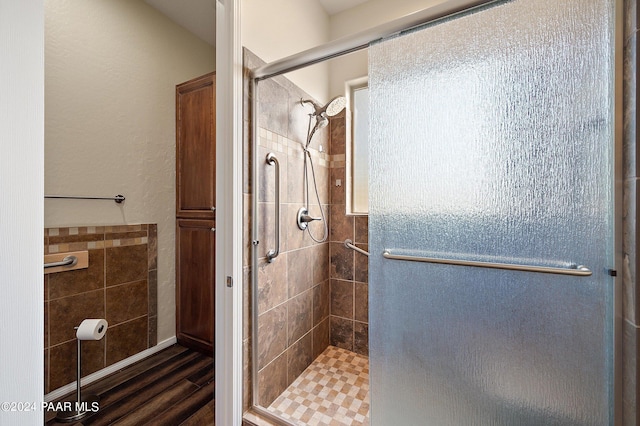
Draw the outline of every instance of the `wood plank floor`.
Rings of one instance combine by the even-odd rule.
[[[212,358],[178,345],[175,345],[107,377],[84,387],[82,391],[84,395],[94,394],[100,396],[99,411],[88,416],[75,423],[60,423],[55,420],[56,411],[46,412],[45,425],[71,425],[95,426],[112,424],[117,425],[162,425],[173,426],[214,425],[214,371]],[[57,401],[74,401],[76,392]]]

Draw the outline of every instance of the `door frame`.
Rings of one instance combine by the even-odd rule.
[[[243,124],[242,108],[243,102],[242,55],[240,7],[240,0],[216,0],[216,151],[216,226],[215,333],[215,424],[240,426],[242,422],[243,382],[243,349],[242,345],[243,315],[243,272],[242,268],[243,214],[242,194],[243,174],[243,153],[242,146]]]

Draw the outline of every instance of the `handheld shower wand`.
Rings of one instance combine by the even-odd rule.
[[[314,134],[319,130],[328,125],[329,121],[329,117],[335,116],[343,110],[346,104],[346,100],[343,96],[338,96],[329,101],[326,105],[322,106],[311,100],[300,100],[301,105],[310,104],[313,108],[313,112],[309,114],[309,121],[307,139],[304,148],[304,170],[303,179],[305,191],[306,206],[299,209],[297,216],[297,222],[298,226],[302,231],[307,230],[311,238],[316,242],[322,242],[326,240],[328,236],[328,226],[319,196],[313,163],[310,151],[308,149]],[[308,171],[310,167],[318,206],[320,209],[321,217],[312,217],[309,213],[309,180]],[[322,238],[317,239],[312,235],[308,224],[319,219],[324,222],[324,234]],[[314,117],[316,121],[312,127]],[[309,167],[307,167],[307,160],[308,158]]]

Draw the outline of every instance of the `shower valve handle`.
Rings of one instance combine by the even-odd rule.
[[[299,209],[297,216],[297,222],[298,226],[301,230],[305,230],[307,227],[309,222],[322,220],[322,218],[320,217],[313,217],[308,214],[308,210],[304,207],[303,207]]]
[[[321,219],[321,217],[313,217],[307,214],[303,214],[302,216],[301,214],[301,221],[303,222],[320,221]]]

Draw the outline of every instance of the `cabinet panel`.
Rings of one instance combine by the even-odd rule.
[[[214,289],[215,277],[215,221],[207,220],[178,219],[176,234],[176,315],[177,339],[181,344],[213,354],[214,330],[214,317],[215,295]]]
[[[215,218],[215,213],[212,208],[215,204],[215,74],[211,73],[176,86],[176,147],[177,151],[176,162],[176,216],[183,218]]]

